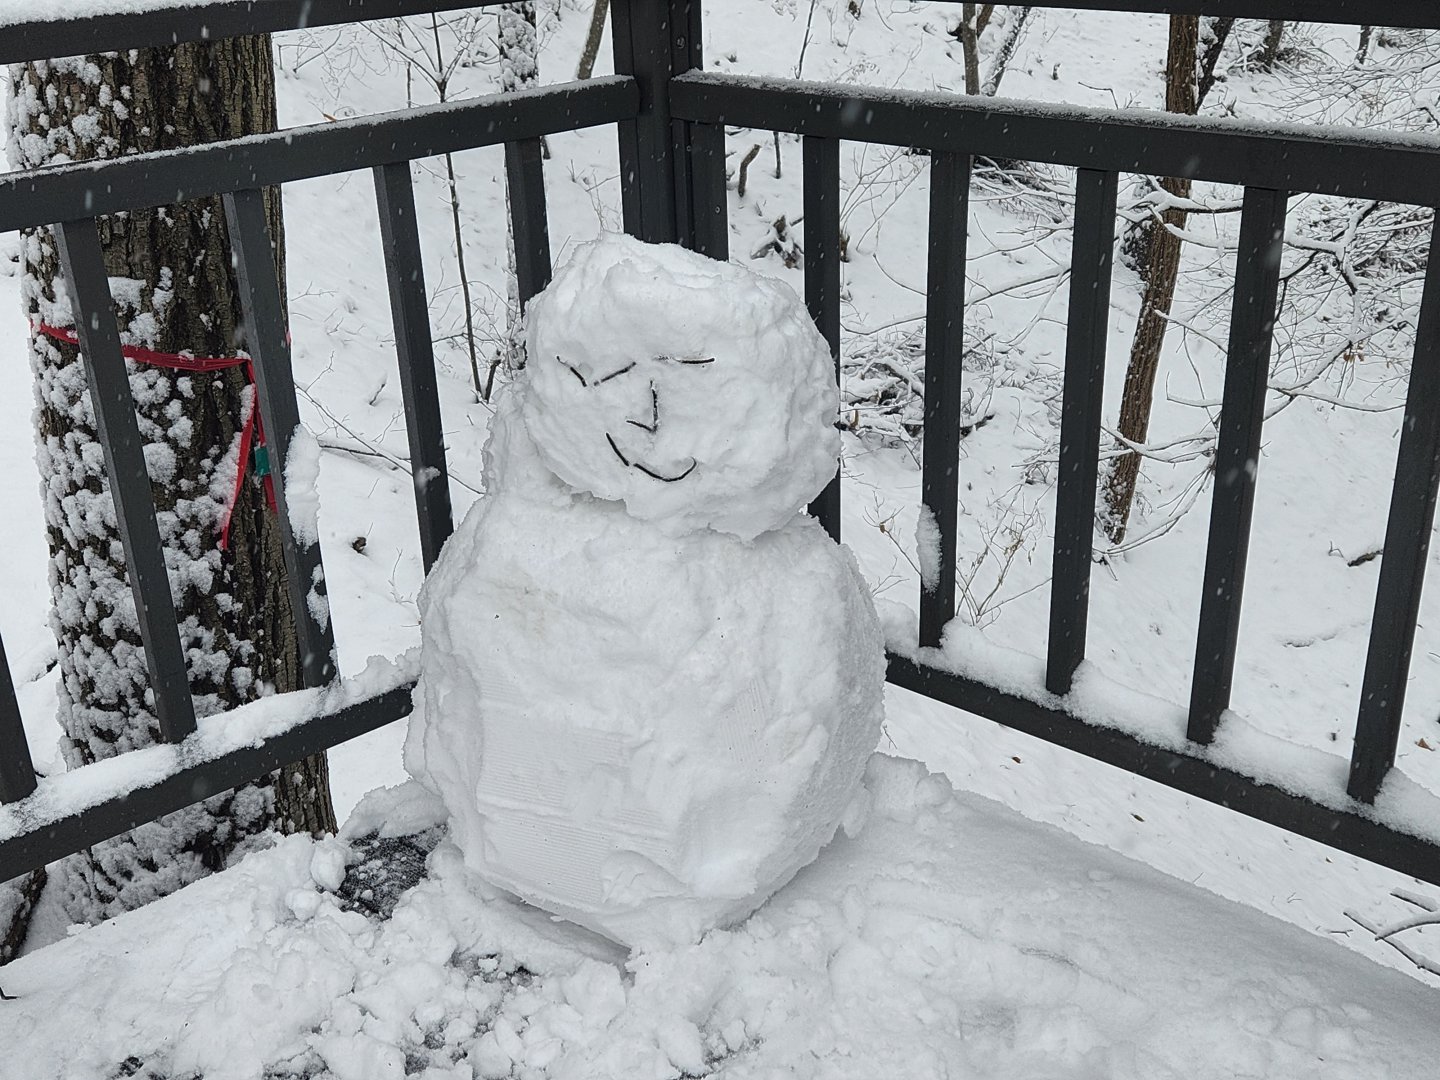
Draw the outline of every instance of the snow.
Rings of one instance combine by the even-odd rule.
[[[421,594],[422,677],[407,744],[407,769],[446,801],[466,864],[495,885],[631,946],[683,944],[744,916],[815,857],[850,808],[882,718],[884,647],[867,588],[852,557],[797,509],[820,493],[834,460],[834,383],[827,351],[795,294],[739,268],[722,267],[680,249],[609,237],[579,250],[529,309],[529,364],[498,407],[487,452],[486,494],[447,543]],[[691,474],[675,483],[625,467],[604,449],[627,415],[641,414],[654,397],[663,431],[643,460],[674,461],[676,440],[692,460]],[[600,394],[653,356],[628,393]],[[568,484],[546,470],[556,460]]]
[[[0,6],[0,27],[34,21],[45,21],[57,19],[78,19],[113,14],[132,14],[152,11],[177,10],[214,4],[216,0],[5,0]]]
[[[224,713],[198,719],[196,733],[177,745],[155,745],[114,756],[79,769],[41,778],[35,793],[19,803],[0,806],[0,839],[6,839],[89,808],[132,789],[151,786],[184,769],[216,759],[234,749],[254,747],[301,724],[318,721],[346,707],[404,685],[415,678],[418,656],[410,655],[396,662],[376,657],[361,674],[328,687],[260,698]]]
[[[580,247],[527,311],[528,388],[524,420],[547,467],[576,490],[623,501],[629,513],[675,536],[707,526],[749,540],[784,523],[820,491],[835,471],[840,439],[834,427],[838,403],[828,347],[790,286],[673,246],[645,245],[620,233]]]
[[[631,954],[510,900],[483,894],[455,845],[444,841],[429,855],[429,876],[404,896],[388,921],[366,918],[331,889],[341,842],[291,837],[236,868],[6,967],[6,1080],[109,1076],[125,1060],[133,1075],[204,1076],[209,1080],[330,1073],[339,1080],[418,1075],[430,1080],[506,1076],[596,1080],[718,1075],[740,1078],[1006,1077],[1015,1080],[1081,1076],[1144,1080],[1206,1076],[1402,1080],[1428,1075],[1440,1050],[1440,993],[1264,915],[1216,897],[951,786],[916,762],[876,756],[866,771],[874,811],[857,838],[841,837],[746,922],[687,946]],[[381,815],[409,798],[402,787],[378,794]]]
[[[0,972],[5,991],[0,1077],[111,1078],[132,1055],[185,1078],[166,1046],[216,1041],[210,1059],[300,1061],[319,1072],[321,1043],[334,1071],[394,1068],[394,1048],[428,1056],[429,1076],[562,1073],[611,1076],[610,1059],[677,1072],[699,1044],[726,1075],[908,1075],[1426,1076],[1436,1059],[1434,986],[1378,967],[1414,968],[1343,917],[1347,908],[1373,911],[1412,880],[889,686],[884,747],[943,771],[966,795],[886,796],[853,805],[846,832],[744,924],[629,968],[614,948],[504,900],[477,899],[453,846],[436,853],[438,872],[368,944],[314,881],[311,845],[294,839],[157,906],[72,936],[50,902],[26,958]],[[354,174],[286,186],[288,277],[301,412],[320,444],[321,536],[342,671],[417,644],[420,554],[371,184]],[[1245,751],[1252,772],[1301,745],[1338,777],[1347,756],[1379,561],[1351,562],[1380,548],[1400,417],[1301,399],[1267,420],[1233,707],[1222,732],[1261,729],[1272,742]],[[991,186],[978,169],[970,216],[965,388],[995,419],[961,443],[961,603],[999,589],[985,639],[1009,650],[1032,687],[1044,647],[1068,237],[1066,201]],[[1175,739],[1188,691],[1209,504],[1204,438],[1220,378],[1228,303],[1215,299],[1233,272],[1233,213],[1189,226],[1218,247],[1188,246],[1151,429],[1154,443],[1199,451],[1145,462],[1135,531],[1154,538],[1093,564],[1087,667],[1114,718]],[[712,69],[788,77],[805,42],[804,75],[825,82],[953,91],[960,79],[953,4],[818,3],[809,34],[805,4],[728,0],[706,4],[705,56]],[[907,361],[924,342],[903,315],[920,306],[928,206],[927,158],[850,142],[842,147],[842,220],[851,260],[842,266],[842,360],[851,371],[863,348]],[[30,434],[31,380],[23,364],[0,364],[0,543],[5,571],[0,619],[38,766],[57,774],[55,652]],[[1002,93],[1093,107],[1158,106],[1164,17],[1036,10]],[[873,592],[903,613],[894,640],[914,635],[918,444],[872,437],[879,394],[847,376],[843,531]],[[456,519],[477,496],[491,412],[469,388],[444,165],[414,167]],[[355,28],[276,37],[284,125],[404,107],[404,65]],[[621,223],[613,129],[552,136],[545,180],[554,258]],[[730,243],[740,262],[799,289],[802,274],[773,256],[750,260],[784,214],[803,245],[801,144],[782,134],[783,180],[767,132],[728,129],[729,164],[761,142],[745,198],[728,185]],[[467,254],[481,326],[504,324],[505,232],[499,149],[455,155]],[[1439,790],[1440,589],[1425,592],[1394,785]],[[1208,113],[1350,122],[1351,99],[1301,99],[1308,72],[1256,75],[1231,51]],[[1413,332],[1401,322],[1326,369],[1326,394],[1379,409],[1402,400]],[[371,788],[401,780],[402,727],[391,726],[331,751],[331,779],[342,816]],[[1285,386],[1297,380],[1306,352],[1342,340],[1353,324],[1344,287],[1338,305],[1281,320],[1275,370]],[[345,833],[403,836],[443,817],[435,797],[409,784],[382,807],[367,799]],[[1106,421],[1113,420],[1139,298],[1134,274],[1117,263],[1106,375]],[[569,2],[540,10],[541,78],[569,79],[586,20]],[[456,67],[453,96],[494,89],[499,67],[482,42],[477,62]],[[1326,199],[1293,201],[1290,236],[1328,241]],[[0,328],[17,344],[26,336],[14,277],[0,277]],[[1024,525],[1014,560],[969,564],[1009,522]],[[413,1019],[438,1052],[381,1029],[421,996],[410,979],[427,985]],[[1302,45],[1343,58],[1355,30],[1304,28]],[[1400,280],[1385,300],[1412,314],[1419,282]],[[1233,204],[1235,189],[1198,185],[1196,200]],[[53,4],[0,4],[3,20]],[[825,1038],[847,1032],[850,1058]],[[1416,944],[1435,957],[1433,929]]]
[[[284,493],[292,533],[299,544],[307,547],[319,542],[319,498],[320,448],[316,439],[302,424],[298,424],[290,438],[288,454],[284,466]]]

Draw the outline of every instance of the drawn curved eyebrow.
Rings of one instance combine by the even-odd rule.
[[[630,371],[635,368],[636,363],[633,361],[620,368],[596,380],[592,385],[600,385]]]
[[[588,387],[589,383],[581,372],[572,364],[564,360],[558,354],[555,359],[568,369],[577,379],[583,387]]]

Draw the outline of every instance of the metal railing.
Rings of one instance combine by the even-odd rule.
[[[422,157],[503,142],[522,303],[549,281],[550,258],[539,139],[546,133],[616,124],[625,230],[727,258],[724,125],[790,131],[803,137],[805,301],[838,364],[840,336],[840,144],[848,140],[925,148],[931,165],[922,501],[939,526],[939,579],[920,598],[918,650],[889,658],[893,682],[1160,782],[1439,884],[1440,845],[1387,822],[1370,807],[1393,764],[1440,469],[1440,254],[1432,242],[1347,791],[1297,794],[1218,761],[1207,749],[1230,701],[1259,449],[1287,196],[1300,191],[1435,205],[1440,140],[1384,134],[1270,130],[1243,123],[761,79],[701,72],[701,5],[680,0],[613,0],[615,77],[311,127],[143,156],[0,177],[0,231],[55,224],[99,419],[159,715],[174,758],[157,783],[115,791],[76,808],[66,775],[36,783],[2,651],[0,655],[0,804],[0,881],[407,714],[407,684],[343,706],[313,705],[310,718],[259,744],[211,755],[197,736],[151,499],[96,232],[97,215],[221,194],[246,304],[246,328],[265,431],[292,432],[297,415],[279,292],[259,196],[262,187],[327,173],[373,170],[414,471],[422,552],[427,571],[452,527],[409,161]],[[1126,171],[1225,182],[1244,186],[1237,270],[1188,728],[1176,747],[1144,741],[1072,709],[1067,697],[1085,646],[1118,175]],[[955,611],[964,281],[969,180],[973,155],[1053,163],[1078,170],[1045,684],[1024,695],[953,671],[934,650]],[[203,7],[0,28],[0,61],[200,39],[478,6],[437,0],[256,0]],[[1440,11],[1428,0],[1074,0],[1042,6],[1440,28]],[[333,638],[296,591],[308,688],[333,680]],[[280,511],[292,591],[321,569],[320,549],[290,536],[283,502]],[[811,509],[838,538],[841,498],[837,476]],[[283,469],[284,438],[270,449]]]

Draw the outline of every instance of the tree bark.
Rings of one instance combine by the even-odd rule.
[[[576,80],[587,80],[591,77],[603,36],[609,7],[609,0],[595,0],[590,22],[577,69]]]
[[[1196,112],[1202,106],[1216,80],[1215,71],[1220,57],[1236,20],[1232,17],[1217,17],[1209,20],[1210,34],[1201,53],[1199,64],[1199,74],[1196,98]]]
[[[961,40],[966,95],[979,95],[981,86],[979,67],[979,41],[993,13],[994,4],[977,5],[973,3],[963,3],[960,23],[954,34]]]
[[[279,531],[253,467],[248,467],[233,514],[228,551],[220,551],[217,535],[234,485],[240,431],[253,399],[243,367],[202,375],[131,364],[130,375],[198,716],[214,714],[269,693],[300,688],[300,669],[294,622],[286,594]],[[58,638],[61,671],[60,714],[67,765],[76,767],[159,741],[158,726],[147,698],[148,680],[82,365],[74,347],[36,332],[30,350],[37,397],[37,460],[42,474],[52,579],[52,626]],[[268,36],[39,62],[12,68],[12,165],[18,168],[168,149],[275,128],[274,74]],[[225,864],[230,855],[267,828],[323,832],[336,828],[324,756],[318,756],[261,783],[228,792],[78,854],[59,865],[63,894],[71,918],[94,922],[164,895]],[[99,227],[123,340],[162,352],[224,357],[243,347],[241,308],[219,199],[103,217]],[[32,323],[72,326],[53,237],[43,229],[25,237],[23,300]],[[270,225],[283,280],[283,234],[278,191],[267,192]]]
[[[44,867],[9,882],[0,884],[0,967],[17,957],[23,947],[28,929],[30,917],[47,880],[47,874]]]
[[[1285,20],[1270,20],[1262,44],[1259,56],[1259,66],[1262,71],[1272,71],[1278,59],[1286,25]]]
[[[535,0],[518,0],[498,8],[498,40],[501,63],[501,93],[509,94],[538,85],[538,48]],[[505,211],[507,248],[507,288],[506,325],[502,348],[491,368],[485,394],[487,401],[497,366],[513,371],[524,366],[524,349],[509,187],[506,183]]]
[[[1025,26],[1033,10],[1029,5],[1011,9],[1005,29],[1005,34],[992,62],[991,70],[981,87],[981,93],[985,96],[993,97],[997,95],[1000,84],[1021,38]]]
[[[1153,227],[1149,234],[1144,287],[1140,312],[1122,394],[1118,430],[1123,439],[1139,444],[1146,439],[1153,400],[1153,391],[1169,313],[1175,293],[1182,242],[1166,227]],[[1198,26],[1197,16],[1171,16],[1166,71],[1166,110],[1191,115],[1198,109],[1195,79]],[[1112,542],[1119,543],[1125,537],[1142,459],[1132,451],[1116,458],[1106,484],[1106,531]],[[1188,198],[1192,187],[1188,179],[1163,178],[1160,186],[1177,197]],[[1186,219],[1185,211],[1170,209],[1162,214],[1163,225],[1182,228]]]

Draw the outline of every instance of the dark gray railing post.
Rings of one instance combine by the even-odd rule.
[[[702,68],[700,0],[613,0],[611,7],[615,73],[635,76],[641,95],[640,116],[618,124],[623,217],[626,232],[648,242],[678,242],[694,250],[698,234],[713,237],[712,211],[701,199],[714,196],[713,170],[723,170],[723,148],[718,158],[713,152],[713,139],[701,142],[700,153],[695,153],[690,122],[672,120],[668,82],[675,75]],[[697,180],[696,169],[707,172],[705,180]],[[697,226],[697,210],[703,217]]]
[[[690,153],[693,207],[694,250],[720,261],[729,259],[728,229],[728,200],[725,171],[725,141],[724,126],[720,124],[690,123],[688,148]]]
[[[1431,244],[1418,324],[1380,572],[1348,783],[1349,795],[1368,802],[1373,801],[1394,761],[1400,735],[1403,708],[1440,478],[1440,228],[1432,226]]]
[[[811,317],[829,345],[837,384],[840,379],[840,167],[839,140],[808,136],[803,139],[803,192],[805,221],[804,282],[806,303]],[[841,500],[839,471],[808,509],[820,521],[832,538],[839,540]]]
[[[428,573],[453,528],[453,520],[429,314],[413,188],[409,161],[374,168],[384,262],[386,267],[401,382],[424,570]]]
[[[543,171],[543,144],[539,137],[505,143],[506,176],[509,198],[518,298],[522,311],[532,298],[547,286],[551,278],[552,268]]]
[[[952,153],[931,154],[926,336],[926,355],[921,519],[919,527],[933,532],[922,539],[926,547],[934,547],[928,580],[922,580],[919,616],[919,645],[939,647],[944,627],[955,614],[960,431],[962,411],[965,275],[971,157]]]
[[[196,730],[195,714],[147,468],[96,223],[89,219],[61,223],[54,231],[87,378],[119,530],[161,736],[167,742],[179,742]]]
[[[234,265],[244,311],[245,344],[253,363],[257,402],[266,435],[290,601],[295,622],[304,686],[313,688],[329,683],[335,674],[334,640],[318,537],[304,542],[295,534],[284,478],[292,440],[299,423],[287,329],[273,245],[268,231],[263,190],[247,189],[226,194],[223,198]]]
[[[1283,191],[1246,187],[1244,195],[1218,440],[1214,460],[1214,486],[1187,732],[1190,740],[1207,745],[1213,740],[1222,714],[1230,703],[1258,468],[1288,195]]]
[[[1077,171],[1075,224],[1072,245],[1071,279],[1061,420],[1046,684],[1049,692],[1068,694],[1076,668],[1084,658],[1087,638],[1090,564],[1092,554],[1104,377],[1107,346],[1118,177],[1117,172],[1082,169]]]
[[[31,794],[36,788],[36,776],[3,643],[0,639],[0,804],[17,801]]]

